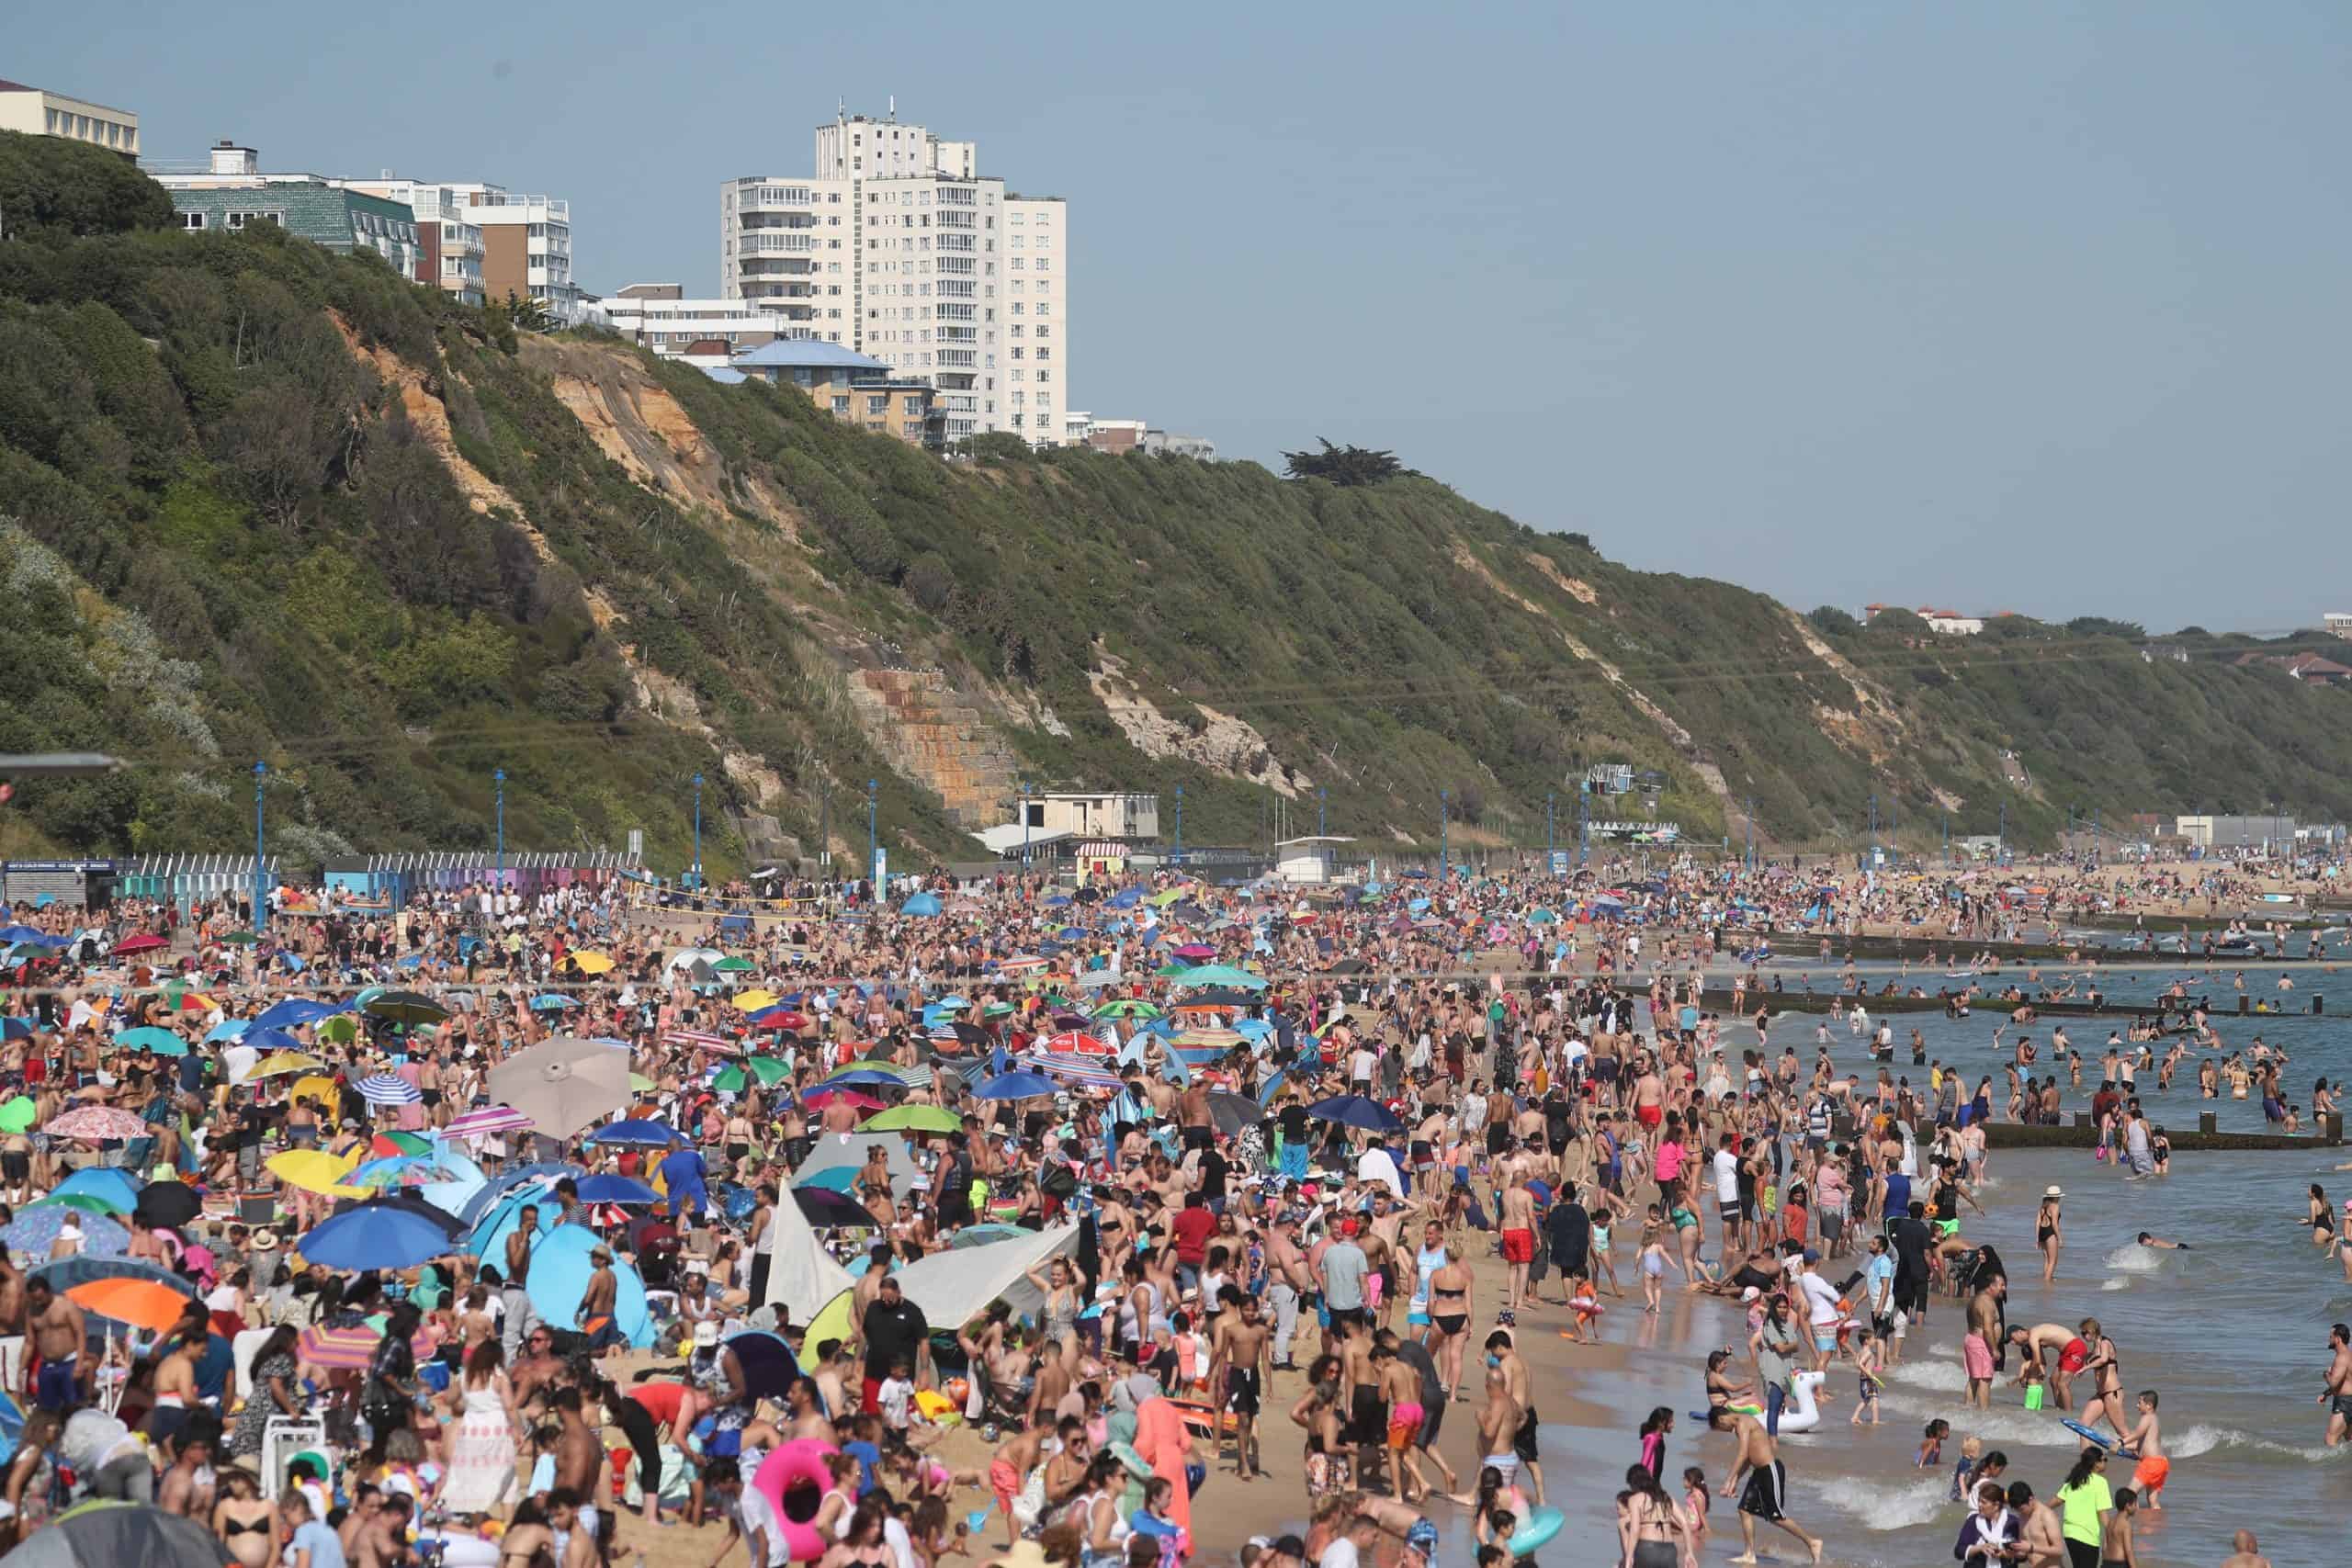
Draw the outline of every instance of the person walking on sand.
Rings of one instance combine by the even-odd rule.
[[[1731,1435],[1736,1444],[1736,1460],[1721,1495],[1736,1498],[1744,1551],[1729,1560],[1735,1564],[1757,1564],[1754,1533],[1757,1519],[1779,1526],[1806,1547],[1815,1563],[1822,1562],[1825,1542],[1810,1534],[1786,1515],[1786,1473],[1773,1439],[1756,1418],[1718,1405],[1709,1412],[1710,1427]]]

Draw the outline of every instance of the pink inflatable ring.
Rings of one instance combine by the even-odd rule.
[[[839,1450],[833,1445],[818,1438],[789,1440],[766,1456],[751,1483],[774,1507],[789,1559],[797,1562],[813,1562],[821,1557],[829,1545],[812,1523],[831,1482],[826,1461]]]

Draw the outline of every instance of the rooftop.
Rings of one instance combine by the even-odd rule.
[[[891,368],[882,361],[866,356],[841,345],[812,338],[808,339],[779,339],[739,355],[733,362],[737,367],[837,368],[888,373]]]

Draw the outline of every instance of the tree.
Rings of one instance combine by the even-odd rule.
[[[1810,612],[1806,617],[1818,632],[1831,637],[1845,637],[1854,636],[1861,629],[1860,624],[1848,613],[1834,606],[1822,605]]]
[[[1318,438],[1321,452],[1284,452],[1289,477],[1295,479],[1321,479],[1340,486],[1368,486],[1391,479],[1417,475],[1417,471],[1404,468],[1391,451],[1369,449],[1354,446],[1336,446],[1327,439]]]
[[[117,153],[91,145],[51,136],[0,131],[0,222],[10,236],[30,230],[49,230],[81,236],[163,229],[176,221],[171,195]]]

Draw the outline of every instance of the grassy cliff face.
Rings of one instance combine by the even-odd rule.
[[[710,379],[607,342],[518,336],[501,312],[458,309],[368,258],[337,258],[269,231],[185,236],[115,159],[69,144],[0,137],[0,750],[97,748],[133,761],[113,779],[26,784],[0,823],[0,850],[234,849],[250,840],[252,763],[270,764],[272,840],[300,860],[354,848],[487,846],[493,767],[506,770],[507,842],[530,849],[617,845],[640,827],[657,868],[689,859],[695,774],[705,776],[705,857],[718,874],[784,834],[863,852],[864,781],[881,780],[881,837],[908,861],[973,854],[962,826],[1010,818],[1012,784],[1161,791],[1184,786],[1187,841],[1256,841],[1279,820],[1310,832],[1320,797],[1332,832],[1434,846],[1443,790],[1456,844],[1541,843],[1547,792],[1568,840],[1583,766],[1618,761],[1661,774],[1659,811],[1695,838],[1742,837],[1749,800],[1763,840],[1815,847],[1856,841],[1871,792],[1913,831],[1991,831],[2006,800],[2013,835],[2047,837],[2067,807],[2352,809],[2352,696],[2217,662],[2146,665],[2124,628],[2010,626],[1967,646],[1815,617],[1721,582],[1629,571],[1568,536],[1539,536],[1417,476],[1355,487],[1282,480],[1257,466],[998,449],[956,466],[833,423],[797,393]]]

